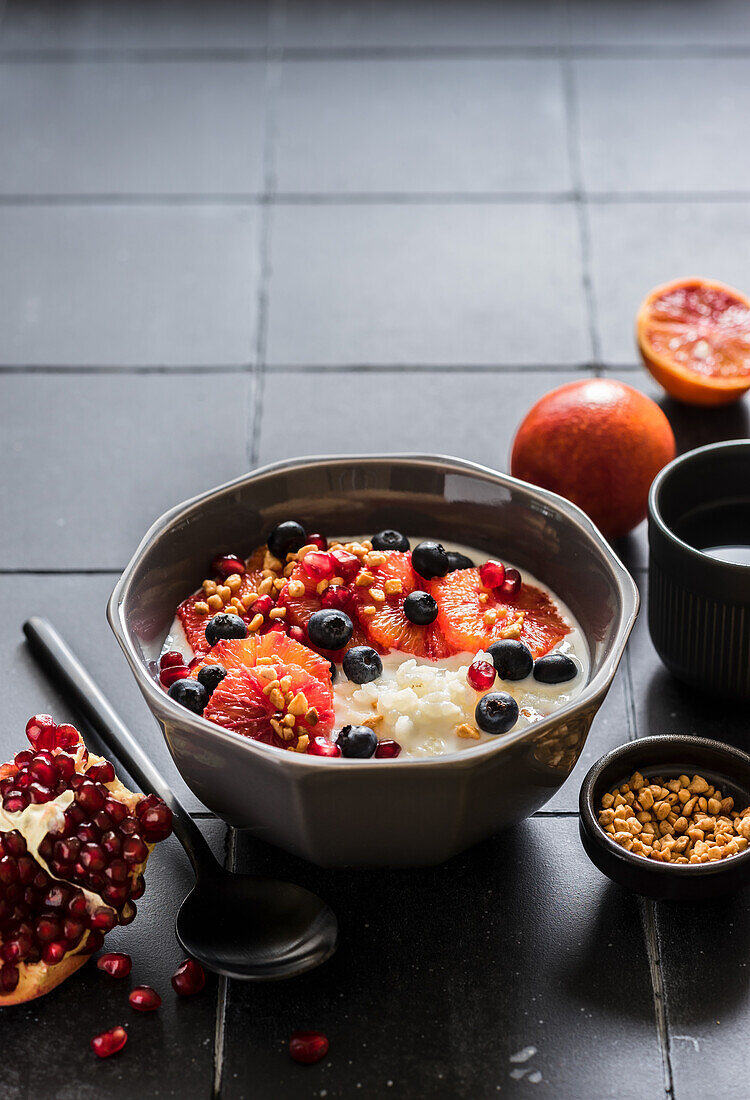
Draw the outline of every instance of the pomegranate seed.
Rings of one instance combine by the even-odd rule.
[[[211,570],[215,573],[219,574],[223,579],[235,573],[242,575],[246,571],[244,563],[241,558],[235,555],[227,554],[229,555],[219,555],[212,560],[211,565]]]
[[[327,550],[328,542],[324,536],[318,533],[308,535],[306,541],[308,545],[315,545],[319,550],[323,551]]]
[[[36,923],[36,935],[37,939],[45,943],[55,940],[60,936],[61,930],[61,926],[59,920],[53,916],[42,916]]]
[[[132,883],[130,893],[131,900],[136,901],[142,897],[145,891],[145,881],[143,875],[138,875]]]
[[[335,572],[335,562],[331,554],[325,551],[315,550],[307,553],[301,563],[303,572],[316,583],[333,576]]]
[[[0,970],[0,992],[8,994],[14,992],[18,984],[19,978],[19,972],[17,967],[10,964],[5,964]]]
[[[102,1033],[91,1039],[91,1046],[97,1056],[101,1058],[106,1058],[120,1051],[125,1045],[127,1041],[127,1033],[122,1026],[117,1026],[107,1031]]]
[[[63,926],[63,931],[65,939],[68,943],[73,944],[78,943],[86,930],[85,925],[82,921],[77,921],[67,917]]]
[[[115,926],[117,922],[117,917],[113,910],[106,907],[98,907],[92,914],[90,920],[91,928],[96,929],[105,933],[111,931]]]
[[[79,732],[75,727],[69,724],[63,724],[58,726],[55,734],[56,740],[56,745],[51,747],[58,747],[63,749],[74,748],[79,744],[81,740]],[[84,755],[88,759],[88,752]]]
[[[162,670],[173,666],[184,665],[185,661],[183,655],[177,651],[168,651],[162,655],[159,663]]]
[[[308,1031],[294,1031],[291,1036],[289,1042],[289,1051],[293,1060],[302,1064],[314,1064],[320,1061],[328,1052],[329,1044],[327,1037],[322,1032]]]
[[[401,746],[397,741],[390,739],[384,739],[379,742],[374,754],[376,758],[390,759],[395,758],[401,753]]]
[[[173,975],[171,980],[173,988],[180,996],[189,996],[199,993],[205,985],[205,973],[200,964],[188,958],[181,964]]]
[[[29,750],[22,750],[15,755],[14,760],[15,763],[18,768],[23,768],[28,766],[34,758],[34,754]]]
[[[36,757],[29,766],[29,772],[33,778],[41,784],[48,787],[53,787],[57,781],[58,777],[56,770],[53,764],[42,758]]]
[[[305,630],[301,626],[294,625],[289,628],[288,633],[291,639],[301,644],[306,644],[307,638]]]
[[[489,689],[493,685],[496,675],[496,670],[493,663],[481,660],[472,662],[467,672],[467,682],[477,691],[484,691]]]
[[[112,882],[119,883],[125,883],[128,878],[129,870],[126,863],[123,859],[119,859],[115,858],[104,870],[105,877]],[[135,838],[130,838],[131,841]]]
[[[515,569],[511,568],[506,570],[504,583],[501,585],[500,594],[507,597],[515,596],[520,589],[522,581],[520,572]]]
[[[14,789],[7,792],[3,799],[3,809],[10,813],[22,811],[29,804],[29,800],[25,792]]]
[[[55,791],[38,783],[31,783],[28,789],[28,795],[31,803],[36,804],[42,804],[51,801],[55,796]]]
[[[65,941],[57,941],[45,944],[42,953],[42,960],[48,965],[55,965],[62,961],[68,949]]]
[[[99,957],[96,964],[99,969],[105,972],[114,978],[122,978],[126,977],[130,974],[132,967],[132,961],[130,955],[123,953],[109,953]]]
[[[262,595],[251,605],[250,614],[253,615],[261,614],[265,618],[274,607],[275,605],[274,600],[268,595]]]
[[[354,607],[354,598],[352,593],[349,588],[339,585],[332,585],[324,593],[321,600],[321,606],[324,608],[332,608],[348,612]]]
[[[275,632],[286,634],[288,629],[285,623],[280,620],[274,620],[265,624],[261,631],[262,634],[265,634]]]
[[[341,748],[334,742],[322,736],[316,736],[309,743],[306,750],[307,754],[324,757],[338,757],[342,755]]]
[[[481,580],[484,585],[489,588],[493,588],[497,587],[503,583],[505,576],[505,568],[503,564],[494,560],[490,560],[481,566],[479,571]]]
[[[360,561],[356,556],[345,550],[341,549],[331,550],[329,555],[333,558],[335,565],[335,574],[341,576],[345,583],[347,583],[353,580],[360,568]]]
[[[77,793],[76,800],[79,805],[84,809],[92,813],[95,813],[104,807],[106,799],[106,792],[102,792],[95,784],[89,781],[85,781],[80,787]]]
[[[154,1011],[160,1007],[162,1000],[158,993],[152,988],[148,986],[138,986],[131,991],[128,998],[131,1007],[140,1012],[149,1012]]]
[[[104,942],[104,936],[98,929],[89,931],[85,947],[79,952],[82,954],[90,955],[101,949]]]
[[[187,666],[190,671],[202,664],[203,658],[199,656],[194,656],[190,661]]]
[[[108,760],[101,763],[93,765],[87,769],[86,774],[88,778],[95,782],[107,784],[115,780],[115,771],[113,765]]]
[[[154,843],[165,838],[172,833],[172,811],[162,802],[155,805],[150,805],[144,812],[139,815],[143,838],[150,843]]]
[[[161,685],[167,689],[178,680],[189,678],[189,668],[183,664],[182,665],[169,667],[161,671],[159,678]]]
[[[36,748],[55,748],[55,733],[57,726],[50,715],[44,714],[38,714],[31,717],[26,726],[26,734],[31,744]]]
[[[75,771],[75,762],[73,758],[65,753],[62,753],[55,757],[54,767],[59,778],[64,779],[70,779],[73,775]]]

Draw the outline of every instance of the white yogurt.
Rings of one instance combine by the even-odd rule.
[[[465,723],[475,728],[474,711],[482,693],[474,690],[465,678],[469,665],[484,655],[464,653],[433,661],[396,650],[382,656],[383,674],[376,681],[362,686],[349,682],[340,671],[333,689],[337,729],[346,724],[371,724],[380,739],[395,739],[403,749],[398,759],[437,756],[470,748],[498,738],[479,731],[479,738],[460,737],[456,730]],[[521,681],[503,681],[498,678],[490,690],[508,692],[520,707],[518,721],[510,732],[519,731],[567,704],[579,694],[587,682],[589,673],[589,657],[585,639],[569,608],[542,582],[527,571],[519,569],[523,582],[544,589],[572,630],[554,650],[574,657],[581,670],[574,680],[552,686],[537,682],[532,675]],[[175,618],[163,650],[178,650],[189,660],[194,656],[179,619]],[[487,553],[457,544],[444,542],[445,549],[465,554],[478,565],[487,560]],[[412,547],[421,540],[411,538]]]

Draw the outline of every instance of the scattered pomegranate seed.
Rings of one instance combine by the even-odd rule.
[[[501,587],[500,592],[501,596],[515,596],[520,589],[522,581],[520,571],[510,568],[505,571],[505,579]]]
[[[140,1012],[149,1012],[154,1011],[160,1007],[162,1000],[159,994],[152,988],[148,986],[138,986],[131,991],[128,998],[131,1007]]]
[[[291,639],[301,644],[306,644],[307,638],[305,630],[301,626],[294,625],[289,628],[288,633]]]
[[[379,742],[374,754],[375,758],[388,759],[396,758],[400,754],[402,747],[397,741],[390,739],[384,739]]]
[[[160,668],[163,669],[179,665],[183,665],[185,663],[183,655],[177,651],[168,651],[161,656],[160,661]]]
[[[353,580],[360,568],[360,562],[356,555],[342,549],[336,549],[329,552],[335,564],[335,574],[341,576],[345,583],[347,583]]]
[[[506,571],[503,564],[494,560],[490,560],[481,566],[479,571],[481,580],[484,585],[489,588],[495,588],[501,585],[505,579]]]
[[[130,974],[132,967],[132,961],[130,956],[125,953],[111,953],[100,956],[97,961],[97,968],[105,972],[114,978],[122,978],[126,977]]]
[[[235,555],[219,555],[211,561],[211,570],[220,575],[223,579],[233,574],[244,574],[246,570],[245,565],[242,559]]]
[[[338,757],[342,755],[340,747],[332,741],[322,736],[316,736],[309,743],[306,750],[307,754],[325,757]]]
[[[289,1042],[289,1051],[292,1059],[301,1064],[314,1064],[320,1061],[328,1052],[329,1044],[327,1037],[322,1032],[308,1031],[294,1031],[291,1036]]]
[[[472,662],[467,672],[467,679],[472,688],[478,691],[484,691],[489,689],[494,684],[496,676],[496,670],[493,663],[481,660]]]
[[[302,562],[302,569],[313,581],[318,582],[333,576],[335,572],[335,560],[330,552],[318,550],[307,552]]]
[[[200,964],[191,959],[187,959],[181,964],[173,975],[171,980],[173,988],[180,996],[189,996],[199,993],[204,987],[206,978],[205,973]]]
[[[277,633],[287,634],[288,628],[283,620],[272,620],[264,625],[261,631],[261,634],[265,634],[273,632],[279,632]]]
[[[250,614],[253,616],[260,614],[265,618],[274,607],[275,605],[274,601],[270,595],[262,595],[251,605]]]
[[[92,1048],[99,1058],[106,1058],[120,1051],[125,1045],[127,1041],[127,1033],[123,1027],[119,1025],[94,1037],[91,1041]]]
[[[159,679],[162,685],[167,689],[175,682],[181,679],[185,679],[189,677],[189,669],[183,664],[178,666],[171,666],[161,670]]]
[[[326,537],[318,533],[313,533],[315,534],[308,535],[306,540],[308,545],[315,545],[319,550],[323,551],[327,550],[328,544]]]
[[[339,585],[333,585],[326,589],[321,600],[321,606],[328,609],[331,608],[349,612],[354,606],[355,601],[351,591],[348,587]]]

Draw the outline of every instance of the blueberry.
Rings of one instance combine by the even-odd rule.
[[[447,555],[449,563],[449,573],[461,569],[473,568],[475,563],[467,556],[458,552],[449,551]]]
[[[410,548],[410,544],[408,539],[398,531],[387,529],[373,536],[371,540],[373,549],[376,550],[389,550],[407,552]]]
[[[349,680],[358,684],[363,684],[371,682],[379,678],[382,674],[383,668],[380,656],[372,647],[362,645],[353,647],[346,652],[343,661],[343,671]]]
[[[344,647],[352,637],[353,629],[352,619],[341,610],[333,609],[323,609],[312,613],[307,625],[308,638],[314,645],[327,650],[338,650]]]
[[[430,541],[421,541],[412,552],[412,564],[415,570],[423,577],[428,580],[437,577],[446,575],[451,570],[448,555],[441,543]]]
[[[338,671],[337,667],[334,661],[330,660],[329,663],[330,667],[331,679],[332,684],[336,682]]]
[[[210,646],[214,646],[219,641],[225,639],[243,639],[247,637],[248,631],[247,624],[237,615],[224,612],[219,612],[210,619],[205,628],[205,634],[206,640]]]
[[[307,536],[304,527],[296,521],[289,520],[278,524],[271,532],[267,541],[268,549],[276,558],[285,564],[287,554],[298,551],[306,542]]]
[[[169,696],[181,705],[193,712],[200,715],[209,701],[209,693],[205,686],[192,678],[186,678],[173,682],[168,691]]]
[[[356,758],[368,758],[373,756],[378,744],[378,739],[373,730],[365,726],[359,726],[345,725],[337,735],[336,742],[341,750],[343,757]]]
[[[566,682],[575,678],[579,671],[579,666],[571,657],[559,652],[553,652],[537,659],[534,665],[534,679],[544,684],[556,684]]]
[[[518,719],[519,711],[517,702],[510,694],[503,692],[490,692],[479,700],[475,709],[475,720],[478,727],[486,733],[496,735],[506,733],[514,726]]]
[[[201,684],[212,694],[227,674],[227,670],[222,664],[207,664],[202,667],[198,673],[197,680]]]
[[[438,606],[433,596],[426,592],[417,590],[410,593],[406,598],[403,605],[404,613],[411,622],[417,625],[428,625],[436,620],[438,613]]]
[[[529,649],[523,642],[513,639],[503,639],[492,643],[487,650],[491,656],[498,675],[501,679],[513,681],[524,679],[531,674],[533,666],[533,658]]]

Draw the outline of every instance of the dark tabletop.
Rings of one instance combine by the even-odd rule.
[[[187,861],[173,839],[156,850],[138,920],[107,940],[134,955],[133,983],[149,982],[165,995],[157,1016],[135,1016],[122,987],[90,966],[47,998],[1,1013],[1,1100],[131,1098],[467,1098],[546,1096],[558,1100],[744,1100],[749,1093],[748,892],[718,903],[681,907],[643,902],[611,885],[589,863],[578,840],[576,810],[579,781],[596,756],[625,740],[664,730],[710,734],[747,747],[748,717],[678,686],[659,666],[642,616],[575,772],[542,813],[438,868],[411,872],[325,872],[240,835],[232,838],[181,783],[104,620],[106,596],[148,524],[166,507],[267,460],[320,451],[440,450],[505,469],[514,428],[533,401],[565,380],[614,375],[661,400],[681,448],[748,434],[748,402],[718,412],[683,408],[661,397],[636,360],[631,329],[636,305],[652,284],[693,272],[750,287],[750,7],[741,0],[570,1],[542,0],[273,0],[267,5],[169,0],[9,0],[0,23],[0,649],[5,671],[0,751],[4,760],[21,746],[28,714],[42,710],[73,718],[31,663],[19,627],[29,614],[46,614],[66,633],[139,737],[185,797],[218,853],[239,867],[289,876],[326,896],[341,919],[340,952],[318,972],[285,984],[250,986],[211,980],[201,997],[177,1002],[168,979],[181,957],[172,932],[176,907],[191,882]],[[294,1028],[324,1029],[331,1043],[328,1059],[309,1069],[290,1062],[285,1042]],[[99,1063],[87,1045],[92,1034],[122,1021],[130,1028],[125,1052]],[[617,547],[646,593],[646,542],[643,527]]]

